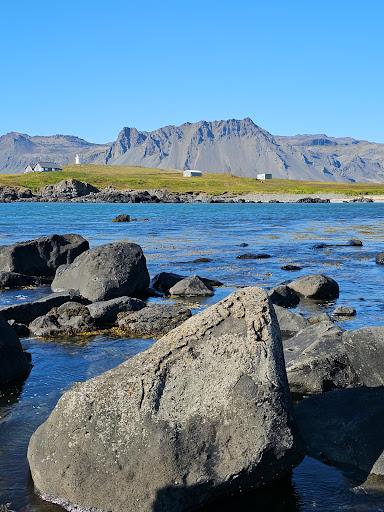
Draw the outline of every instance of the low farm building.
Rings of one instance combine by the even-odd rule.
[[[34,163],[28,164],[25,168],[24,173],[39,172],[44,172],[61,171],[62,169],[59,165],[54,162],[44,161],[39,161]]]
[[[184,170],[183,175],[185,177],[200,177],[202,176],[202,172],[198,170],[193,170],[193,169],[191,170]]]
[[[272,179],[272,174],[270,173],[260,173],[262,174],[257,174],[257,177],[256,175],[257,180],[265,180]]]

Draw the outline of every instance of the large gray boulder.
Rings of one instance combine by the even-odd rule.
[[[76,257],[89,248],[89,242],[78,234],[72,234],[44,236],[37,239],[6,246],[0,246],[0,271],[7,272],[12,272],[34,276],[46,276],[53,277],[57,269],[60,265],[72,263]]]
[[[150,280],[146,264],[146,259],[140,246],[134,243],[122,241],[97,247],[82,254],[70,265],[59,267],[52,284],[52,291],[62,291],[72,289],[78,290],[81,295],[92,302],[112,299],[121,296],[131,296],[135,297],[144,294],[148,288]]]
[[[113,299],[91,303],[87,307],[91,316],[95,322],[99,325],[114,324],[117,319],[117,315],[122,312],[129,312],[138,311],[145,307],[146,303],[140,299],[124,296],[126,297],[120,297]]]
[[[205,285],[203,281],[197,276],[192,276],[187,278],[178,281],[169,291],[170,296],[188,297],[209,296],[215,295],[212,288]]]
[[[338,390],[304,399],[296,408],[295,413],[301,434],[306,446],[307,453],[311,456],[331,464],[352,467],[361,471],[363,480],[370,474],[384,476],[383,430],[384,420],[384,387],[370,388],[363,387],[356,389]]]
[[[125,313],[118,314],[118,326],[127,336],[134,337],[158,337],[164,335],[191,317],[191,310],[182,305],[156,304],[152,304],[135,312]]]
[[[322,322],[311,326],[299,333],[284,344],[285,355],[287,364],[287,373],[291,391],[307,394],[328,391],[338,388],[345,388],[363,386],[375,387],[384,385],[384,327],[370,327],[349,331],[342,332],[338,327],[329,322]]]
[[[299,278],[289,283],[288,286],[297,293],[302,296],[307,298],[319,300],[331,300],[336,299],[339,295],[339,287],[337,282],[328,276],[322,275],[308,275]]]
[[[3,388],[26,377],[30,371],[31,365],[23,350],[23,349],[14,329],[10,326],[0,313],[0,388]]]
[[[301,446],[296,438],[278,323],[266,292],[258,288],[247,288],[238,291],[200,314],[192,317],[154,344],[151,348],[98,377],[77,385],[63,395],[48,419],[32,436],[28,451],[28,457],[35,486],[47,498],[73,508],[117,512],[163,510],[169,512],[181,512],[193,510],[219,496],[256,488],[288,474],[302,459]]]
[[[280,306],[286,308],[292,308],[298,305],[300,301],[300,299],[296,292],[287,285],[280,285],[270,290],[269,294],[271,301],[274,305]]]
[[[12,320],[22,324],[28,324],[38,317],[47,314],[52,308],[61,306],[63,304],[69,301],[84,302],[83,298],[72,291],[65,293],[53,293],[34,301],[16,304],[0,308],[0,312],[8,321]]]

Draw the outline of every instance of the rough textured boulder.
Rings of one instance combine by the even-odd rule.
[[[154,276],[152,280],[152,288],[162,293],[168,293],[170,289],[180,281],[186,277],[181,275],[166,272],[162,272]],[[202,277],[198,276],[203,283],[208,287],[212,288],[215,287],[219,287],[223,285],[223,283],[217,280]]]
[[[286,308],[291,308],[296,306],[300,301],[299,297],[294,290],[293,290],[288,286],[284,285],[280,285],[272,289],[269,293],[272,304],[280,306]]]
[[[88,183],[84,182],[74,179],[69,179],[67,180],[63,180],[56,184],[46,186],[40,189],[39,193],[42,198],[52,198],[65,199],[77,197],[81,197],[86,196],[92,193],[98,193],[99,189],[93,186]]]
[[[378,255],[377,253],[376,259],[376,263],[379,264],[384,265],[384,253],[379,253]]]
[[[257,288],[247,288],[236,292],[224,300],[190,319],[161,339],[149,349],[110,371],[74,387],[63,395],[48,419],[32,436],[27,454],[36,488],[48,498],[81,509],[107,510],[111,512],[163,510],[169,512],[182,512],[192,510],[217,497],[262,486],[289,473],[302,460],[302,450],[296,438],[278,323],[266,292]]]
[[[87,306],[90,314],[94,321],[99,325],[111,324],[116,323],[117,315],[122,312],[131,312],[140,310],[146,306],[146,303],[142,300],[124,296],[126,297],[120,297],[104,301],[95,302]]]
[[[280,268],[283,270],[290,271],[298,271],[302,270],[302,267],[297,265],[291,264],[286,264],[288,265],[284,265]]]
[[[296,408],[295,413],[299,427],[309,455],[331,464],[345,466],[351,466],[363,472],[363,481],[369,473],[384,476],[383,430],[384,420],[384,387],[377,388],[364,388],[333,391],[322,395],[310,397],[302,401]]]
[[[315,393],[333,390],[333,389],[363,386],[375,387],[384,385],[384,327],[370,327],[349,331],[342,332],[338,327],[331,323],[322,322],[311,326],[304,330],[284,344],[288,378],[291,390],[300,393]]]
[[[77,256],[89,249],[89,243],[82,236],[75,234],[55,235],[41,237],[36,239],[7,246],[0,246],[0,271],[7,272],[12,272],[34,276],[54,276],[56,270],[60,265],[72,263]]]
[[[275,310],[281,333],[284,339],[289,338],[293,336],[303,329],[308,326],[308,320],[303,316],[299,314],[290,311],[283,307],[277,305],[273,305]]]
[[[26,377],[30,371],[31,365],[22,347],[15,331],[7,322],[0,313],[0,388],[2,388]]]
[[[207,287],[201,279],[197,276],[192,276],[181,280],[178,282],[169,290],[169,294],[172,296],[191,297],[204,296],[212,296],[214,293],[211,287]]]
[[[136,244],[127,242],[117,242],[95,248],[82,254],[70,265],[60,267],[57,272],[52,285],[52,291],[60,291],[72,289],[78,290],[81,295],[93,302],[111,299],[122,296],[137,296],[145,294],[149,284],[149,276],[146,264],[146,259],[140,246]]]
[[[72,291],[68,293],[53,293],[34,301],[21,303],[1,308],[0,313],[4,316],[6,320],[13,320],[22,324],[28,324],[38,317],[47,314],[52,308],[61,306],[63,304],[69,301],[84,302],[83,298]]]
[[[49,284],[51,281],[51,279],[42,277],[34,276],[27,275],[14,272],[0,272],[0,289],[13,288],[20,288],[34,286],[39,286],[45,284]]]
[[[184,306],[180,305],[153,304],[146,307],[135,312],[129,313],[120,313],[118,316],[118,326],[127,335],[131,337],[156,337],[164,335],[191,317],[191,310]]]
[[[304,297],[319,300],[331,300],[336,299],[339,295],[339,287],[336,281],[331,278],[324,275],[307,275],[299,278],[289,283],[288,286],[297,293]]]
[[[86,306],[75,302],[68,302],[58,307],[51,310],[45,315],[37,318],[29,324],[29,330],[31,335],[39,337],[45,337],[72,336],[91,332],[96,330],[95,324]]]

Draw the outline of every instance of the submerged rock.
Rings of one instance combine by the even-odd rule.
[[[51,280],[50,278],[47,278],[22,274],[14,272],[0,272],[0,288],[4,289],[8,289],[21,288],[32,286],[40,286],[44,284],[50,284]]]
[[[384,253],[379,253],[378,255],[377,253],[376,259],[376,263],[379,264],[384,265]]]
[[[131,220],[131,219],[130,215],[126,214],[119,214],[111,221],[117,223],[126,222],[130,222]]]
[[[135,296],[144,295],[149,285],[149,276],[146,264],[146,259],[140,246],[136,244],[127,242],[118,242],[97,247],[82,254],[70,265],[59,267],[52,284],[52,291],[75,289],[84,297],[93,302],[110,299],[122,296]]]
[[[291,271],[298,271],[302,270],[302,267],[297,265],[292,264],[288,264],[281,267],[282,270]]]
[[[152,304],[136,312],[126,313],[120,313],[118,316],[118,327],[127,335],[131,337],[156,337],[164,335],[191,317],[191,310],[182,305]]]
[[[296,407],[295,414],[306,448],[307,453],[311,456],[330,464],[353,467],[363,472],[363,480],[370,474],[384,476],[383,429],[384,421],[384,388],[378,388],[364,388],[333,391],[322,395],[309,397],[304,400]]]
[[[262,259],[266,259],[271,258],[271,255],[264,253],[244,253],[246,254],[239,255],[235,258],[243,260]]]
[[[169,290],[169,294],[172,296],[190,297],[205,296],[210,296],[214,295],[212,288],[207,286],[198,276],[193,276],[180,280]]]
[[[4,317],[0,313],[0,388],[3,388],[11,384],[21,380],[27,376],[31,369],[31,365],[24,351],[15,331],[7,322]]]
[[[27,453],[35,487],[48,498],[81,509],[107,510],[111,512],[162,510],[169,512],[182,512],[195,509],[217,497],[259,487],[288,474],[302,460],[302,450],[296,437],[279,330],[274,312],[265,291],[255,288],[240,290],[176,328],[146,351],[128,360],[116,368],[88,381],[76,385],[62,396],[49,418],[32,436]]]
[[[66,234],[64,235],[54,235],[41,237],[36,239],[7,246],[0,246],[0,271],[17,273],[32,276],[44,276],[53,277],[57,268],[61,265],[72,263],[77,256],[89,249],[89,242],[81,236],[76,234]]]
[[[34,301],[21,303],[1,308],[0,312],[8,321],[12,320],[22,324],[28,324],[38,317],[47,314],[52,308],[61,306],[63,304],[70,301],[80,302],[84,302],[83,298],[72,291],[68,293],[53,293]]]
[[[322,275],[308,275],[299,278],[289,283],[288,286],[298,294],[307,298],[319,300],[332,300],[338,298],[339,294],[339,287],[337,282],[328,276]]]

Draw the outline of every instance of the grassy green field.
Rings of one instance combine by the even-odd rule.
[[[205,173],[202,178],[184,178],[181,172],[139,167],[95,165],[83,165],[79,166],[66,166],[62,172],[36,173],[13,175],[0,174],[0,185],[13,185],[24,186],[36,191],[44,185],[56,183],[64,179],[75,178],[92,184],[100,188],[112,186],[118,189],[167,189],[174,192],[204,192],[215,195],[227,192],[240,194],[245,193],[280,193],[303,194],[330,193],[349,195],[384,195],[384,184],[350,183],[335,183],[274,179],[263,183],[251,178],[242,178],[224,174]]]

